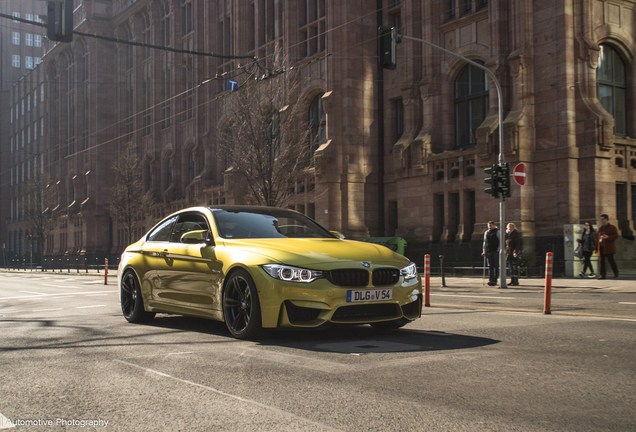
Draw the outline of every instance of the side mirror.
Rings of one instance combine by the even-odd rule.
[[[330,231],[331,233],[339,239],[344,240],[345,238],[345,237],[342,233],[335,231]]]
[[[198,230],[192,231],[186,233],[181,236],[180,242],[187,244],[199,244],[204,243],[208,245],[214,245],[214,241],[212,237],[212,233],[208,230]]]

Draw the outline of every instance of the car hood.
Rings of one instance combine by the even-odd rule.
[[[317,268],[322,264],[340,263],[345,264],[366,262],[372,265],[382,265],[399,267],[408,265],[409,260],[403,256],[398,254],[383,246],[375,244],[350,240],[330,239],[297,239],[285,238],[283,239],[244,239],[230,240],[224,239],[223,242],[228,249],[256,254],[284,264],[300,266],[310,266]]]

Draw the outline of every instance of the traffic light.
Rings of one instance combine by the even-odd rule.
[[[392,27],[382,26],[378,28],[379,34],[379,60],[382,68],[394,70],[396,69],[396,30]]]
[[[501,196],[507,197],[511,197],[510,178],[510,167],[509,163],[504,163],[499,165],[499,191]]]
[[[489,168],[485,168],[484,171],[486,174],[490,174],[490,177],[485,178],[485,182],[491,186],[485,189],[485,192],[491,195],[496,198],[499,198],[499,165],[494,164]]]
[[[51,41],[67,42],[71,42],[73,34],[73,0],[63,0],[60,2],[47,1],[47,36]]]

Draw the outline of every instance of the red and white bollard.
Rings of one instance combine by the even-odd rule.
[[[424,307],[430,307],[430,255],[426,254],[424,258]]]
[[[543,314],[551,314],[551,290],[552,284],[553,262],[553,253],[549,252],[546,255],[545,278],[545,283],[544,306]]]
[[[104,281],[104,285],[107,285],[108,281],[108,260],[106,257],[105,262],[105,271],[104,273],[105,277]]]

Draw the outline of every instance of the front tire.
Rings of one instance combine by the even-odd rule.
[[[253,339],[257,337],[262,329],[262,324],[260,306],[258,295],[254,281],[247,271],[239,269],[232,273],[225,286],[223,297],[223,306],[224,318],[226,325],[232,336],[238,339]]]
[[[122,313],[127,321],[133,323],[141,323],[150,321],[154,318],[155,313],[146,312],[143,303],[143,298],[138,278],[133,270],[127,270],[123,276],[121,282],[120,296]]]

